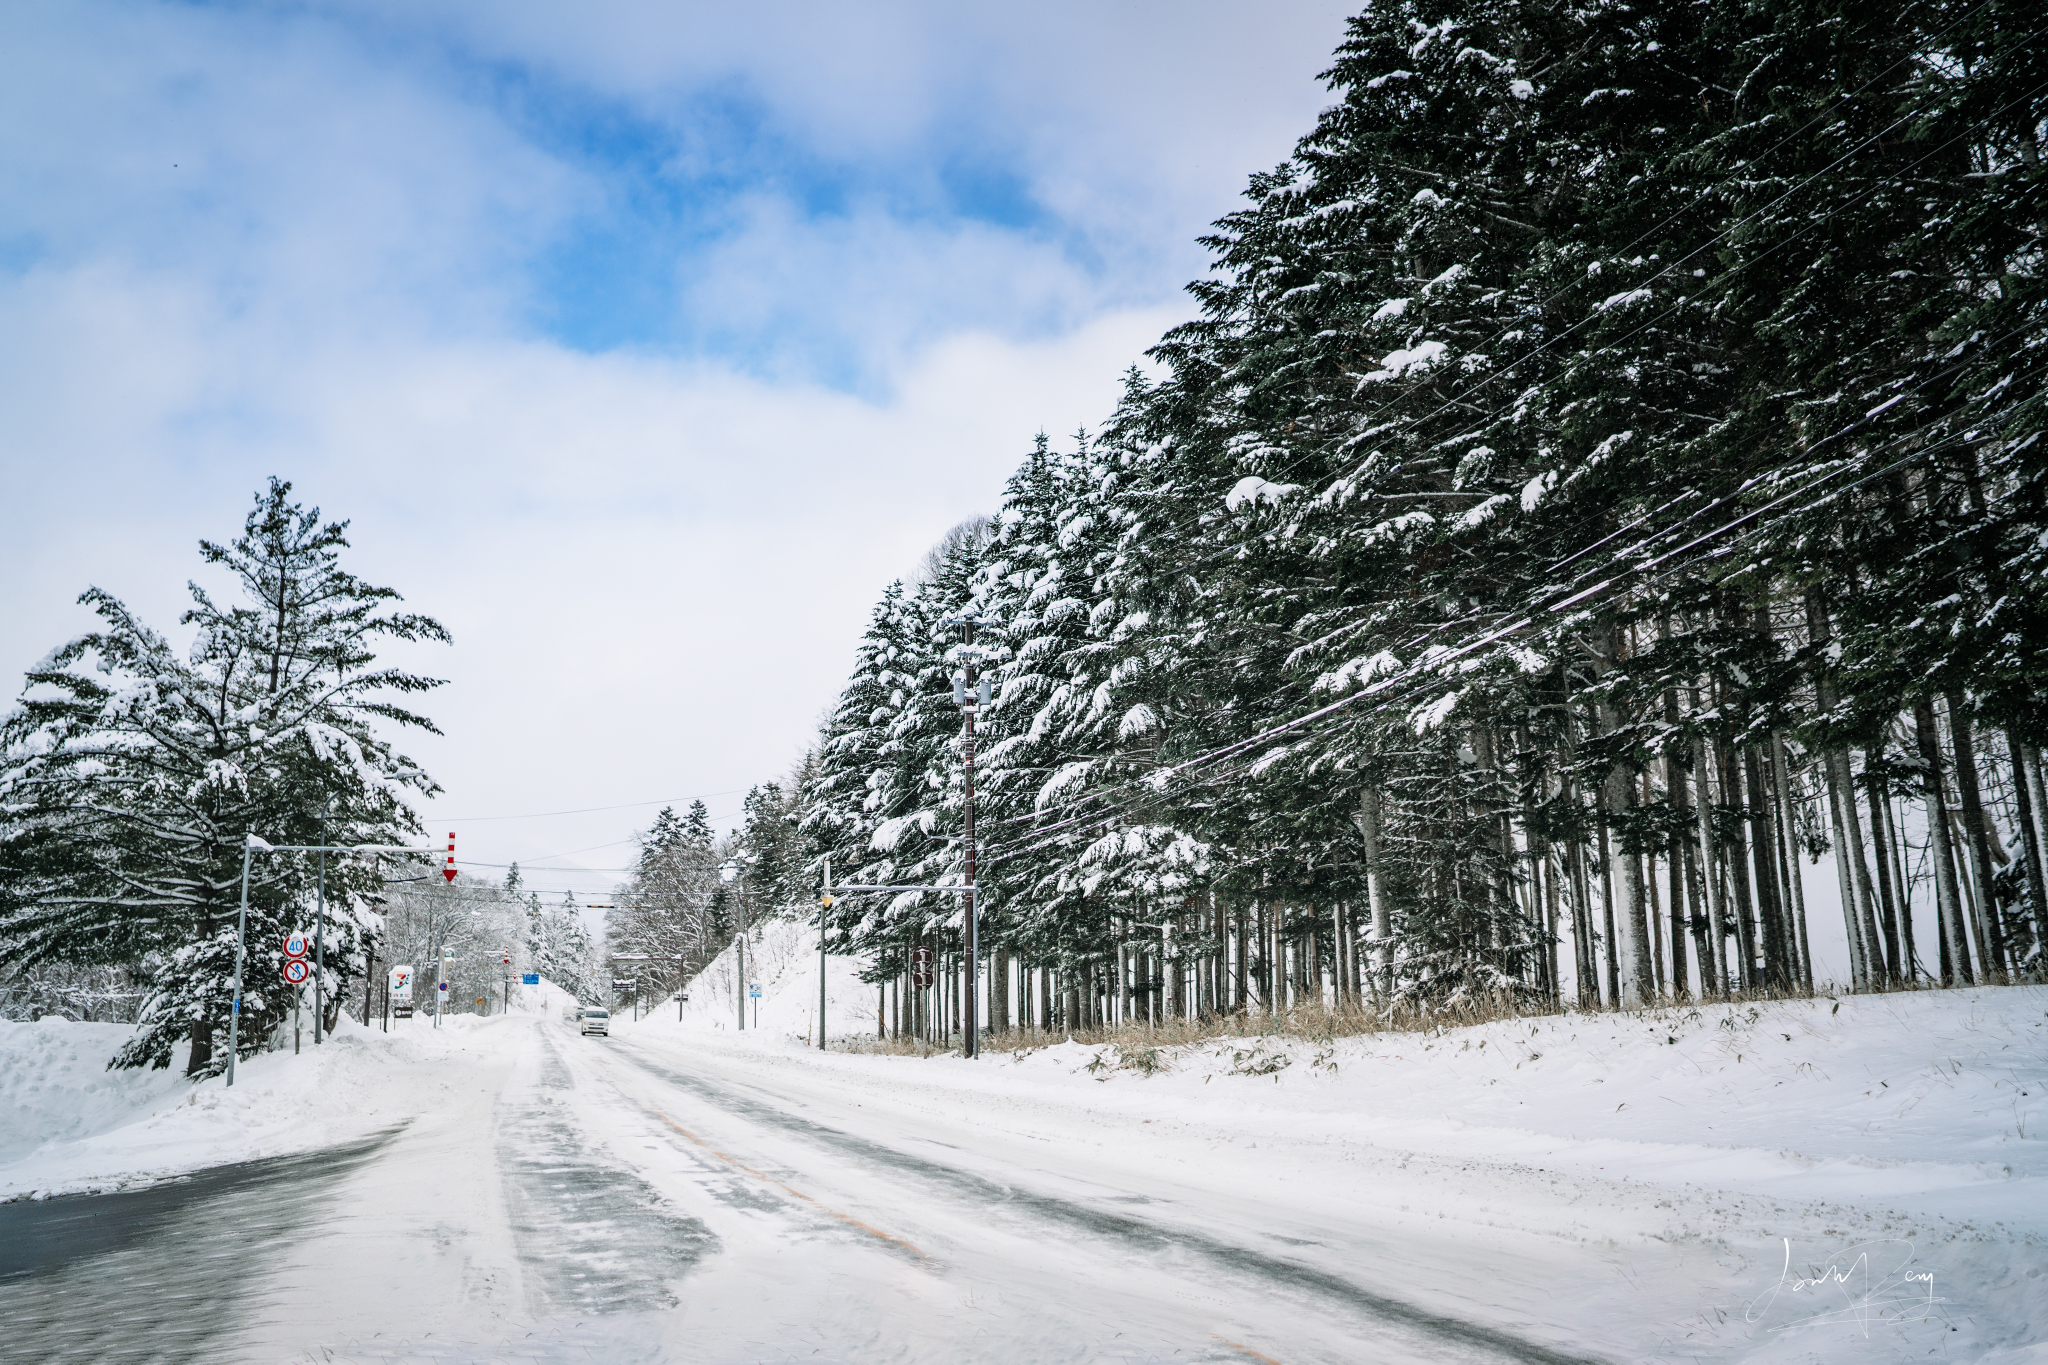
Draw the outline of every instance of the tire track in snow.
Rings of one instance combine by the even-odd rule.
[[[1593,1365],[1601,1358],[1564,1353],[1498,1329],[1452,1317],[1365,1288],[1326,1271],[1189,1230],[1169,1228],[1125,1214],[1050,1196],[913,1154],[792,1113],[723,1084],[645,1057],[638,1045],[615,1043],[612,1052],[640,1069],[726,1111],[912,1179],[983,1210],[1001,1209],[1157,1255],[1188,1254],[1235,1274],[1344,1306],[1383,1323],[1412,1331],[1439,1346],[1461,1348],[1473,1359],[1509,1360],[1539,1365]]]
[[[625,1169],[592,1161],[588,1143],[547,1093],[572,1090],[574,1083],[552,1040],[542,1031],[541,1073],[536,1097],[512,1110],[499,1129],[499,1152],[514,1240],[531,1296],[541,1311],[610,1313],[671,1307],[678,1301],[670,1285],[718,1248],[718,1239],[702,1221],[674,1211],[651,1185]]]

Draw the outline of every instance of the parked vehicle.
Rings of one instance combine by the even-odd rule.
[[[579,1009],[579,1024],[581,1035],[588,1036],[594,1034],[600,1036],[608,1036],[608,1010],[594,1008]]]

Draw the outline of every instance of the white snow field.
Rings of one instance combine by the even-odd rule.
[[[1151,1054],[1065,1043],[967,1060],[821,1052],[798,1041],[816,1001],[815,959],[791,953],[763,980],[762,1027],[736,1031],[701,978],[679,1024],[673,1003],[600,1039],[578,1036],[556,993],[531,1012],[344,1032],[317,1056],[268,1055],[245,1067],[233,1094],[161,1076],[111,1077],[81,1065],[118,1044],[120,1029],[41,1023],[0,1028],[7,1113],[0,1190],[104,1189],[226,1160],[270,1159],[137,1191],[0,1204],[0,1358],[44,1361],[1431,1361],[2048,1361],[2048,990],[2025,987],[1550,1019],[1324,1042],[1249,1039]],[[862,988],[834,961],[849,1020],[863,1022]]]

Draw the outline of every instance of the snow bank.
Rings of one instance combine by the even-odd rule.
[[[692,1061],[804,1106],[805,1116],[878,1134],[952,1164],[984,1161],[996,1180],[1018,1163],[1081,1189],[1141,1197],[1221,1236],[1241,1214],[1297,1248],[1328,1247],[1393,1293],[1448,1312],[1571,1324],[1570,1345],[1615,1359],[1852,1360],[1917,1357],[1932,1343],[1955,1359],[2044,1360],[2039,1310],[2048,1214],[2048,989],[2013,987],[1539,1018],[1433,1032],[1314,1040],[1253,1035],[1174,1047],[1057,1043],[1003,1051],[995,1039],[980,1059],[810,1051],[760,1034],[691,1039]],[[1833,1294],[1784,1290],[1780,1279],[1883,1254],[1898,1265]]]
[[[120,1126],[164,1100],[183,1100],[186,1083],[172,1071],[107,1071],[107,1062],[135,1032],[129,1024],[75,1023],[54,1016],[35,1023],[0,1022],[0,1165],[5,1165],[49,1143],[80,1140]],[[176,1062],[183,1066],[182,1048]]]
[[[1796,1195],[1835,1193],[1874,1197],[1948,1189],[1974,1214],[1991,1215],[2024,1188],[2048,1229],[2048,989],[2011,987],[1536,1018],[1421,1034],[1390,1034],[1318,1041],[1256,1036],[1158,1050],[1065,1043],[1008,1054],[1002,1083],[1099,1092],[1092,1102],[1141,1116],[1283,1125],[1299,1135],[1357,1136],[1449,1154],[1542,1159],[1642,1177],[1688,1179]],[[958,1059],[885,1059],[882,1066],[972,1069]]]
[[[745,1031],[765,1037],[816,1044],[819,968],[816,927],[779,918],[758,927],[749,937],[746,953],[747,979],[762,986],[762,999],[749,1004]],[[678,1011],[675,995],[643,1009],[642,1018],[635,1024],[628,1006],[614,1010],[612,1029],[737,1033],[735,950],[730,944],[684,988],[689,998]],[[862,960],[830,954],[826,960],[826,1014],[829,1038],[872,1035],[876,1027],[877,989],[859,979]]]
[[[206,1167],[323,1148],[405,1124],[458,1084],[468,1087],[479,1064],[495,1064],[505,1051],[496,1034],[526,1029],[534,1016],[566,1021],[574,1016],[574,1000],[548,984],[514,999],[513,1018],[448,1015],[437,1030],[429,1014],[393,1023],[388,1033],[346,1019],[316,1048],[308,1030],[301,1053],[269,1052],[240,1062],[232,1089],[222,1079],[188,1082],[178,1066],[166,1071],[106,1071],[105,1062],[133,1032],[126,1024],[0,1023],[0,1200],[134,1187]]]

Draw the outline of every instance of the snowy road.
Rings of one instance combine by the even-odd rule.
[[[1040,1142],[973,1135],[849,1094],[845,1082],[789,1070],[769,1084],[748,1074],[756,1059],[622,1038],[580,1039],[555,1023],[517,1017],[489,1023],[495,1044],[466,1087],[394,1133],[317,1154],[219,1169],[196,1180],[132,1193],[0,1206],[15,1251],[0,1268],[6,1358],[45,1361],[508,1360],[1389,1361],[1576,1360],[1488,1324],[1421,1308],[1344,1272],[1344,1240],[1279,1210],[1118,1170],[1076,1170]]]
[[[906,1322],[928,1338],[914,1354],[973,1360],[1250,1359],[1273,1355],[1309,1359],[1560,1361],[1574,1359],[1493,1327],[1433,1312],[1383,1294],[1326,1266],[1333,1244],[1273,1231],[1271,1218],[1222,1229],[1198,1213],[1195,1192],[1101,1180],[1009,1143],[959,1143],[879,1117],[866,1104],[829,1089],[755,1085],[706,1058],[617,1042],[589,1070],[609,1084],[626,1114],[640,1109],[684,1140],[676,1150],[707,1189],[739,1177],[786,1200],[775,1236],[786,1242],[841,1243],[869,1254],[836,1269],[827,1315],[804,1333],[831,1351],[856,1341],[899,1346]],[[1215,1191],[1198,1198],[1213,1211]]]
[[[348,1035],[318,1056],[257,1058],[237,1090],[173,1088],[122,1123],[0,1163],[0,1191],[122,1188],[112,1172],[166,1173],[161,1152],[291,1153],[127,1192],[0,1204],[0,1360],[141,1362],[661,1361],[1232,1362],[1927,1359],[2037,1361],[2048,1161],[2038,1156],[2047,996],[2017,991],[1897,1002],[1797,1002],[1760,1012],[1558,1019],[1313,1044],[1228,1039],[1132,1071],[1128,1056],[1072,1043],[969,1062],[806,1051],[779,1034],[620,1019],[611,1038],[579,1038],[557,1015],[451,1019],[446,1029]],[[1774,1285],[1787,1244],[1805,1258],[1839,1246],[1911,1247],[1931,1308],[1862,1292],[1849,1318]],[[69,1037],[88,1062],[108,1040],[57,1030],[10,1054],[24,1100],[45,1074],[100,1085],[80,1063],[26,1065]]]

